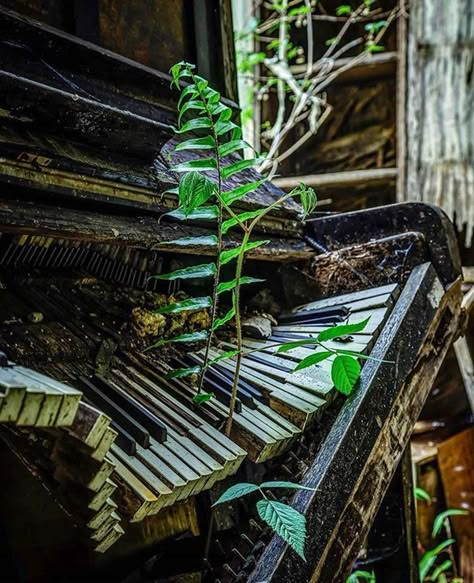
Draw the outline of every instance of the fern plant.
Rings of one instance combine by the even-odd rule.
[[[232,110],[221,102],[221,95],[209,86],[208,82],[195,73],[193,64],[182,62],[171,67],[172,83],[182,91],[178,103],[178,127],[175,131],[186,138],[175,147],[175,152],[192,151],[197,153],[196,158],[176,165],[171,168],[181,175],[177,192],[180,207],[166,214],[181,221],[206,220],[215,222],[215,234],[199,237],[188,237],[169,242],[182,248],[200,246],[215,248],[215,261],[185,268],[154,276],[160,280],[191,279],[203,278],[212,280],[212,293],[208,296],[191,298],[159,309],[157,313],[171,313],[209,308],[211,317],[209,329],[157,341],[150,349],[169,343],[205,343],[201,365],[173,370],[168,377],[183,377],[198,374],[197,392],[193,401],[203,405],[214,395],[203,390],[206,371],[221,359],[234,359],[235,365],[225,433],[231,435],[242,357],[247,353],[243,349],[240,294],[242,286],[264,281],[243,274],[246,254],[253,249],[268,244],[267,240],[253,240],[252,236],[256,227],[263,217],[290,198],[300,199],[305,218],[314,211],[317,201],[314,190],[301,185],[267,206],[243,213],[235,211],[235,204],[258,189],[266,180],[260,178],[229,189],[224,188],[226,180],[258,164],[262,159],[236,159],[230,156],[251,146],[242,139],[241,129],[232,121]],[[338,325],[323,331],[315,338],[275,346],[278,352],[288,351],[301,346],[314,345],[315,351],[299,363],[295,370],[300,370],[317,364],[332,357],[331,374],[335,387],[346,396],[352,392],[360,373],[359,358],[369,358],[358,353],[326,347],[326,342],[337,337],[362,331],[367,324],[367,320],[358,323]],[[259,486],[252,484],[238,484],[225,492],[216,505],[259,490],[263,498],[257,503],[258,514],[304,558],[305,517],[290,506],[268,499],[263,490],[274,488],[309,489],[290,482],[267,482]],[[210,360],[211,348],[215,331],[233,320],[235,324],[236,347]],[[240,230],[241,242],[236,248],[224,249],[224,236],[232,229]],[[231,293],[231,308],[221,318],[217,318],[221,295]],[[221,266],[235,262],[235,276],[229,281],[221,281]]]

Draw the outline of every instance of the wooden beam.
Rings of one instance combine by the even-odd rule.
[[[398,56],[397,52],[392,51],[388,51],[381,54],[377,54],[369,55],[362,60],[346,69],[354,59],[353,57],[337,59],[334,62],[332,72],[336,72],[340,69],[345,69],[334,80],[332,84],[358,82],[365,81],[371,79],[377,79],[394,76],[397,68]],[[291,67],[293,74],[302,74],[306,73],[307,64],[302,64]],[[314,69],[314,73],[317,73],[322,67]]]
[[[136,248],[160,250],[168,252],[202,255],[215,255],[215,247],[198,246],[184,250],[182,246],[168,244],[160,247],[160,243],[166,243],[182,237],[195,237],[207,235],[213,232],[212,228],[197,227],[163,221],[159,223],[156,218],[148,216],[128,216],[109,215],[82,210],[63,208],[30,202],[0,201],[0,232],[18,234],[41,234],[47,237],[61,238],[103,244],[127,245]],[[315,253],[302,239],[285,239],[268,237],[269,243],[253,250],[248,253],[249,258],[280,262],[311,259]],[[225,241],[225,248],[234,248],[242,242],[233,236]]]
[[[288,190],[296,187],[302,182],[311,187],[321,189],[354,188],[360,188],[381,185],[386,185],[395,181],[397,177],[397,168],[375,168],[377,169],[359,170],[322,174],[286,177],[274,178],[273,183],[284,190]]]

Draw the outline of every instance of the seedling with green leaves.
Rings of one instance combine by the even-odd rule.
[[[171,68],[174,85],[181,90],[177,134],[186,138],[175,147],[175,152],[190,151],[196,153],[195,159],[177,164],[171,169],[181,175],[178,188],[179,208],[167,214],[180,221],[209,220],[215,222],[215,234],[202,237],[187,237],[168,242],[183,248],[205,245],[215,250],[215,261],[180,269],[153,277],[166,281],[203,279],[213,282],[211,295],[186,299],[158,309],[157,313],[168,314],[205,309],[210,309],[210,325],[208,329],[159,340],[149,349],[172,343],[205,343],[202,365],[178,369],[171,372],[168,377],[183,378],[190,375],[198,375],[195,403],[204,405],[213,395],[202,390],[206,371],[221,359],[233,359],[235,363],[229,409],[225,431],[230,436],[237,394],[242,358],[246,353],[243,348],[241,317],[241,286],[254,284],[264,281],[243,274],[245,258],[250,251],[267,244],[267,240],[254,240],[252,236],[260,220],[290,198],[297,198],[301,202],[304,218],[314,211],[317,201],[314,191],[302,184],[265,207],[246,212],[235,211],[235,204],[255,192],[266,180],[261,178],[248,182],[241,178],[241,185],[226,190],[226,180],[258,164],[262,160],[236,158],[234,154],[249,147],[242,137],[240,128],[233,122],[231,109],[221,102],[219,93],[210,87],[207,81],[195,73],[193,65],[181,62]],[[297,365],[297,371],[331,358],[331,374],[335,387],[346,396],[352,392],[360,373],[359,358],[366,358],[359,353],[329,348],[324,343],[337,337],[363,331],[366,321],[335,326],[323,331],[315,338],[304,341],[305,345],[314,345],[316,351]],[[289,506],[266,498],[262,488],[306,488],[287,482],[275,482],[260,485],[240,484],[231,488],[216,503],[221,503],[257,490],[264,496],[257,504],[257,510],[261,518],[273,528],[304,558],[305,518]],[[236,347],[212,359],[210,357],[214,336],[217,330],[232,321],[235,325]],[[223,237],[232,229],[239,231],[241,240],[237,247],[226,249]],[[218,317],[218,310],[223,294],[231,294],[230,307],[222,317]],[[235,264],[234,277],[228,281],[221,281],[222,265]],[[301,341],[278,346],[278,352],[289,351],[300,346]],[[181,81],[188,83],[181,88]]]

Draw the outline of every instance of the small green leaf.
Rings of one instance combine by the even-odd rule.
[[[190,150],[202,150],[213,149],[215,146],[214,138],[211,135],[203,137],[186,140],[176,145],[174,149],[175,151]]]
[[[453,516],[468,515],[470,511],[458,509],[448,509],[444,511],[437,515],[434,521],[432,531],[432,538],[436,538],[436,537],[440,532],[444,525],[445,521],[448,517]]]
[[[197,404],[201,404],[209,401],[214,397],[214,393],[210,393],[202,392],[197,394],[193,397],[193,402]]]
[[[339,40],[337,36],[335,37],[333,37],[326,40],[325,43],[326,46],[331,46],[339,43]]]
[[[359,580],[364,580],[370,583],[376,583],[375,573],[361,570],[357,570],[352,573],[346,581],[346,583],[359,583]]]
[[[356,323],[350,324],[346,324],[334,326],[323,331],[318,335],[317,340],[321,342],[333,339],[340,336],[351,335],[349,334],[360,332],[365,328],[370,319],[370,317],[365,320]]]
[[[231,281],[225,282],[221,282],[218,286],[217,293],[220,294],[231,290],[235,288],[237,282],[235,278]],[[248,284],[264,282],[265,279],[254,278],[248,276],[244,276],[240,278],[240,285],[244,285]]]
[[[318,345],[320,344],[318,340],[314,338],[308,338],[308,339],[297,341],[290,342],[283,344],[278,347],[277,352],[287,352],[291,350],[299,347],[303,347],[307,345]]]
[[[186,161],[171,168],[172,171],[182,173],[180,172],[202,171],[209,171],[217,169],[217,161],[213,158],[207,158],[203,159]]]
[[[194,367],[183,368],[179,368],[174,370],[170,372],[165,375],[165,379],[181,378],[195,374],[199,374],[201,370],[201,366],[192,366]]]
[[[229,321],[235,316],[235,307],[232,307],[222,318],[216,319],[212,327],[212,331],[214,331],[220,327],[224,325]]]
[[[419,562],[419,570],[420,580],[423,582],[427,576],[431,568],[434,564],[436,560],[438,555],[442,552],[449,546],[455,542],[454,538],[450,538],[442,542],[433,549],[426,552],[422,557]]]
[[[344,355],[337,355],[333,362],[331,369],[331,378],[337,390],[346,395],[349,395],[352,391],[359,377],[361,368],[359,363],[355,358]]]
[[[437,581],[441,574],[451,568],[453,564],[451,560],[447,559],[440,565],[434,569],[430,577],[432,581]]]
[[[236,201],[241,199],[248,194],[254,191],[267,181],[267,179],[261,179],[240,186],[228,191],[222,193],[222,197],[225,203],[230,206]]]
[[[305,516],[290,506],[273,500],[264,499],[257,502],[257,510],[261,519],[265,522],[284,540],[289,544],[302,559],[306,561],[304,553],[304,547],[306,535],[306,523]]]
[[[218,499],[212,506],[228,502],[235,499],[239,499],[246,495],[247,495],[260,489],[257,485],[249,483],[239,483],[228,488]]]
[[[185,112],[192,111],[190,110],[201,112],[201,113],[206,111],[203,101],[193,99],[184,103],[179,113],[178,120],[178,124],[181,124],[182,117],[187,113]]]
[[[196,209],[206,203],[217,191],[217,186],[212,180],[196,171],[193,171],[186,174],[180,179],[178,196],[184,212],[187,216],[190,214]]]
[[[265,482],[260,484],[260,488],[266,488],[270,489],[275,488],[281,488],[292,489],[312,491],[316,491],[316,489],[307,487],[296,483],[285,481],[271,481],[269,482]]]
[[[224,265],[239,256],[242,251],[245,252],[269,243],[269,240],[262,240],[260,241],[256,241],[247,243],[244,250],[243,250],[241,245],[233,249],[228,250],[221,253],[220,257],[221,265]]]
[[[242,222],[255,218],[266,212],[266,208],[256,210],[243,213],[237,215],[238,219]],[[229,231],[229,229],[238,224],[238,220],[234,217],[223,222],[222,227],[222,233],[225,234]]]
[[[214,127],[215,131],[218,136],[228,133],[232,131],[232,140],[237,139],[241,139],[241,129],[234,123],[229,121],[221,122],[217,121]]]
[[[192,211],[187,215],[182,208],[179,208],[164,214],[163,216],[167,216],[172,217],[179,220],[212,220],[218,218],[218,207],[215,205],[210,205],[197,208]]]
[[[373,33],[378,31],[382,28],[388,25],[388,21],[386,20],[381,20],[376,22],[368,23],[365,26],[365,30],[368,32]]]
[[[343,15],[350,14],[352,10],[350,5],[341,5],[337,7],[336,12],[337,16],[341,16]]]
[[[228,359],[233,357],[237,355],[239,351],[237,350],[229,350],[212,359],[208,362],[207,367],[208,368],[211,366],[224,359]]]
[[[170,273],[164,274],[155,275],[150,278],[154,279],[165,280],[167,281],[179,279],[191,279],[213,277],[216,273],[216,266],[213,262],[209,264],[204,264],[182,268]]]
[[[161,339],[152,345],[146,348],[145,351],[147,351],[167,344],[174,343],[190,343],[199,342],[207,339],[208,335],[207,331],[199,331],[197,332],[189,333],[180,335],[172,338],[165,339]]]
[[[178,313],[186,311],[194,311],[208,308],[212,306],[212,298],[208,296],[204,297],[192,298],[175,303],[164,306],[153,311],[153,313],[157,314]]]
[[[209,129],[212,127],[209,119],[205,117],[198,118],[192,119],[187,122],[179,129],[174,131],[176,132],[174,133],[181,134],[201,129]]]
[[[365,48],[367,52],[372,53],[379,53],[384,51],[385,50],[384,46],[375,44],[376,43],[372,43],[368,42]]]
[[[424,489],[417,487],[416,486],[414,491],[415,495],[416,500],[423,500],[429,503],[431,503],[431,498],[429,494]]]
[[[193,247],[198,246],[217,246],[218,242],[217,236],[213,235],[206,235],[208,236],[190,237],[186,237],[174,240],[163,242],[159,244],[161,245],[184,246],[182,247],[191,246]]]
[[[178,110],[180,109],[185,100],[189,98],[193,99],[193,98],[198,96],[200,94],[199,93],[195,85],[187,85],[181,92],[180,99],[179,97],[178,104]]]
[[[263,161],[263,158],[253,158],[251,159],[244,159],[226,166],[222,167],[222,176],[224,180],[228,179],[231,176],[246,169],[250,168],[254,166]]]
[[[334,353],[330,351],[322,351],[320,352],[316,352],[308,356],[298,363],[298,364],[294,369],[295,372],[315,365],[332,356]]]
[[[219,146],[218,150],[219,156],[223,157],[227,156],[236,151],[241,150],[247,148],[252,148],[252,146],[247,142],[243,140],[233,140]]]
[[[317,206],[317,197],[315,192],[313,188],[307,187],[301,183],[299,192],[301,203],[303,207],[304,213],[304,218],[308,217],[315,210]]]

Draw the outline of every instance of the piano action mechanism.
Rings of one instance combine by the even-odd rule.
[[[210,233],[205,223],[192,229],[158,216],[177,205],[174,196],[159,194],[176,183],[165,154],[173,147],[169,125],[173,118],[167,78],[145,68],[135,69],[131,62],[1,9],[0,26],[5,34],[15,30],[16,44],[6,44],[0,74],[7,89],[0,97],[2,112],[0,151],[0,434],[8,449],[38,478],[75,528],[76,574],[84,572],[84,581],[100,580],[104,572],[115,581],[172,580],[187,573],[207,581],[343,581],[358,554],[443,359],[462,323],[460,262],[452,226],[439,209],[424,204],[406,204],[298,221],[298,207],[292,203],[270,216],[262,226],[270,245],[253,250],[246,270],[267,280],[244,298],[249,314],[271,313],[270,338],[245,337],[245,346],[252,352],[244,358],[232,435],[223,435],[232,377],[232,361],[221,361],[206,378],[206,387],[216,398],[199,407],[192,402],[194,390],[185,379],[165,377],[177,363],[200,363],[200,349],[143,351],[158,337],[205,328],[207,314],[204,310],[181,318],[154,314],[154,308],[188,291],[149,278],[175,265],[190,265],[212,249],[195,249],[194,255],[161,243],[184,236]],[[259,522],[245,500],[210,513],[212,502],[234,481],[295,480],[315,490],[297,492],[290,503],[308,518],[307,563]],[[356,391],[346,400],[333,387],[327,363],[298,372],[292,370],[311,351],[307,346],[276,356],[274,346],[289,339],[304,339],[333,324],[367,318],[371,317],[366,330],[331,343],[368,354]],[[78,96],[50,69],[39,67],[36,58],[53,63],[62,76],[72,75],[77,83],[86,76],[80,65],[85,50],[88,56],[87,90],[95,99]],[[242,209],[274,201],[279,191],[267,183]],[[91,119],[107,119],[107,132],[102,136],[75,121],[86,115]],[[104,71],[115,65],[118,85],[127,93],[126,104]],[[213,348],[215,357],[234,343],[231,332]],[[61,562],[61,541],[49,555]],[[18,39],[34,45],[33,56]],[[132,72],[137,92],[126,82]],[[45,105],[54,102],[55,116]]]

